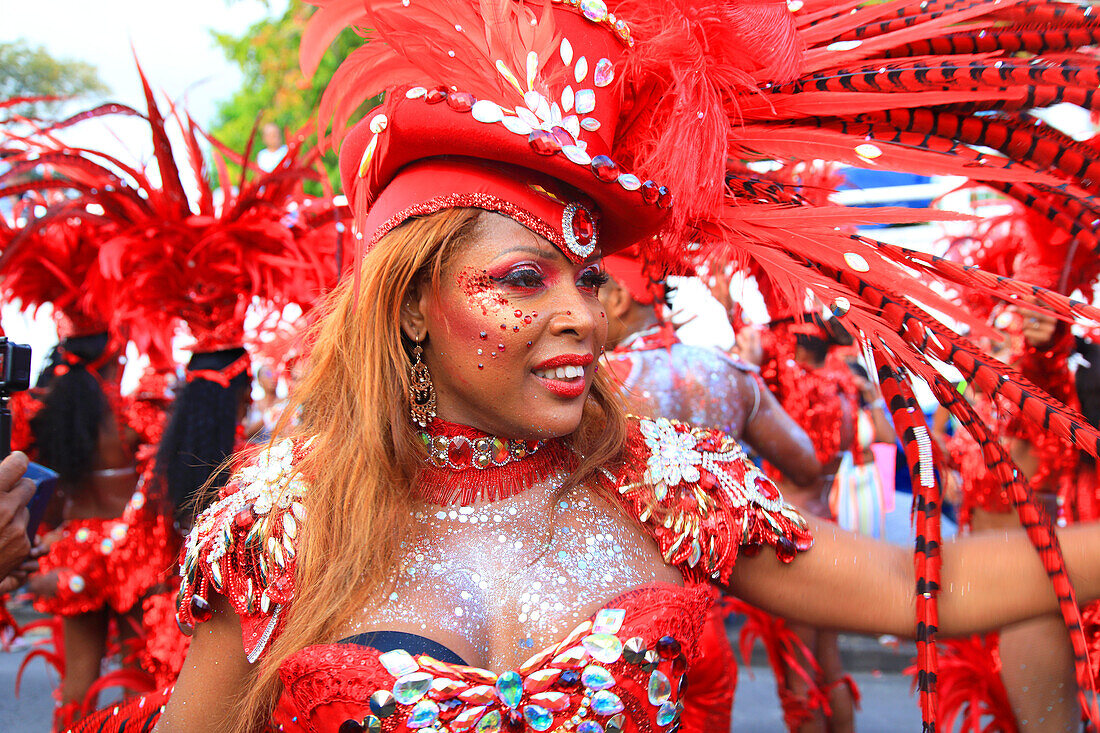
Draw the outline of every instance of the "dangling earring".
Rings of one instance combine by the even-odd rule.
[[[413,361],[409,368],[409,389],[410,415],[413,422],[422,428],[426,428],[436,416],[436,397],[434,388],[428,368],[422,361],[423,350],[418,341],[413,351]]]

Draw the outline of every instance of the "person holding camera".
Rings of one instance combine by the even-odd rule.
[[[27,457],[21,452],[16,452],[5,458],[0,464],[0,595],[11,592],[21,585],[29,572],[33,571],[38,564],[32,557],[32,546],[27,530],[29,518],[28,505],[35,492],[35,484],[29,479],[22,477],[28,465]]]

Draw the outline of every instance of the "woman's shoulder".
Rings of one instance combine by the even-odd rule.
[[[181,585],[176,614],[184,631],[209,618],[211,592],[221,593],[241,617],[246,651],[251,662],[257,658],[277,628],[281,611],[293,598],[297,545],[306,511],[300,500],[309,487],[294,467],[303,445],[285,439],[259,451],[237,469],[217,500],[198,517],[186,541],[181,562]]]
[[[616,470],[607,470],[604,477],[612,481],[626,509],[646,526],[657,542],[666,561],[691,574],[726,583],[742,548],[772,547],[785,562],[812,546],[812,537],[805,521],[795,508],[785,502],[778,489],[757,466],[746,457],[736,440],[720,430],[698,427],[665,418],[651,419],[631,416],[623,460]]]

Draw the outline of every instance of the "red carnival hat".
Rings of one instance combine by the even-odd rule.
[[[628,250],[614,253],[603,258],[604,269],[613,278],[615,282],[626,290],[636,302],[646,305],[653,304],[655,299],[654,287],[656,282],[647,271],[647,264],[636,247],[632,247]]]
[[[704,100],[688,93],[686,75],[666,73],[674,61],[639,63],[629,19],[609,12],[603,0],[483,3],[436,0],[312,0],[319,8],[302,39],[302,65],[311,74],[330,41],[349,23],[369,29],[369,41],[345,61],[326,90],[321,111],[322,122],[334,119],[334,136],[342,137],[341,176],[366,246],[410,216],[457,206],[473,206],[505,213],[554,243],[575,261],[587,257],[598,245],[604,254],[653,236],[668,218],[673,204],[673,182],[720,206],[727,120],[717,88]],[[343,124],[361,103],[385,89],[386,101],[343,136]],[[690,105],[691,113],[654,120],[656,111],[677,101]],[[678,127],[677,145],[660,138]]]

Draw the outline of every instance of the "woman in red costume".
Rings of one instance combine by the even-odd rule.
[[[980,641],[952,643],[953,671],[975,673],[971,676],[945,674],[943,681],[957,703],[951,710],[957,714],[968,705],[967,726],[984,712],[1006,730],[1075,731],[1080,728],[1081,711],[1076,699],[1072,648],[1064,627],[1054,619],[1041,619],[1003,629],[998,637]],[[1012,402],[971,389],[966,393],[980,416],[994,428],[1046,510],[1060,527],[1072,522],[1096,520],[1100,505],[1095,466],[1064,440],[1021,418]],[[1017,207],[1013,213],[985,222],[975,234],[952,245],[968,264],[980,264],[983,268],[1065,292],[1090,291],[1098,270],[1094,258],[1075,257],[1070,238]],[[987,299],[971,298],[967,304],[976,312],[988,313],[1001,341],[996,346],[1003,360],[1068,405],[1079,405],[1069,361],[1076,343],[1068,327],[1052,317],[1024,308],[1001,309]],[[965,431],[959,431],[945,444],[960,479],[960,521],[973,532],[997,532],[1020,526],[1007,493],[986,466],[982,451]],[[967,659],[979,662],[977,668],[966,666]],[[1045,650],[1038,658],[1033,650]]]
[[[872,131],[774,130],[823,108],[832,82],[811,78],[835,64],[884,66],[880,54],[937,36],[944,24],[1002,11],[1003,1],[950,11],[903,5],[903,37],[887,34],[889,7],[821,4],[797,19],[784,3],[619,3],[489,2],[325,1],[302,38],[307,69],[348,22],[369,31],[372,40],[349,56],[327,92],[322,119],[335,115],[343,179],[365,255],[327,303],[314,331],[307,372],[294,397],[303,423],[241,468],[192,529],[183,560],[178,622],[195,633],[186,665],[157,724],[159,731],[227,730],[668,731],[679,727],[681,680],[695,661],[712,582],[770,610],[814,625],[916,636],[927,671],[921,698],[927,724],[935,724],[935,635],[990,628],[1061,610],[1073,622],[1076,599],[1100,596],[1100,528],[1088,525],[1053,531],[1021,496],[1026,531],[939,544],[931,446],[900,366],[934,380],[924,352],[995,382],[982,355],[892,288],[938,308],[950,305],[905,275],[909,268],[952,276],[946,266],[838,233],[839,219],[896,220],[913,214],[806,205],[782,191],[722,176],[728,159],[779,156],[790,141],[860,147]],[[600,256],[641,241],[667,261],[730,243],[827,296],[869,340],[921,493],[919,557],[799,516],[726,434],[659,419],[626,419],[596,361],[607,333],[599,302]],[[111,729],[147,726],[167,697],[141,697],[114,717]],[[977,75],[980,91],[958,83],[935,98],[961,106],[996,95],[1002,80]],[[1042,402],[1058,427],[1092,448],[1100,435],[1060,404]],[[894,103],[888,89],[846,97],[845,114]],[[346,117],[384,87],[385,103],[344,135]],[[883,141],[877,153],[887,161],[915,147]],[[1051,300],[1051,309],[1092,316],[1088,307]],[[1038,390],[1012,381],[1022,400],[1039,400]],[[1062,601],[1043,595],[1049,568]],[[994,160],[980,170],[1026,172]],[[850,32],[877,39],[832,45]],[[904,77],[882,73],[884,88]]]

